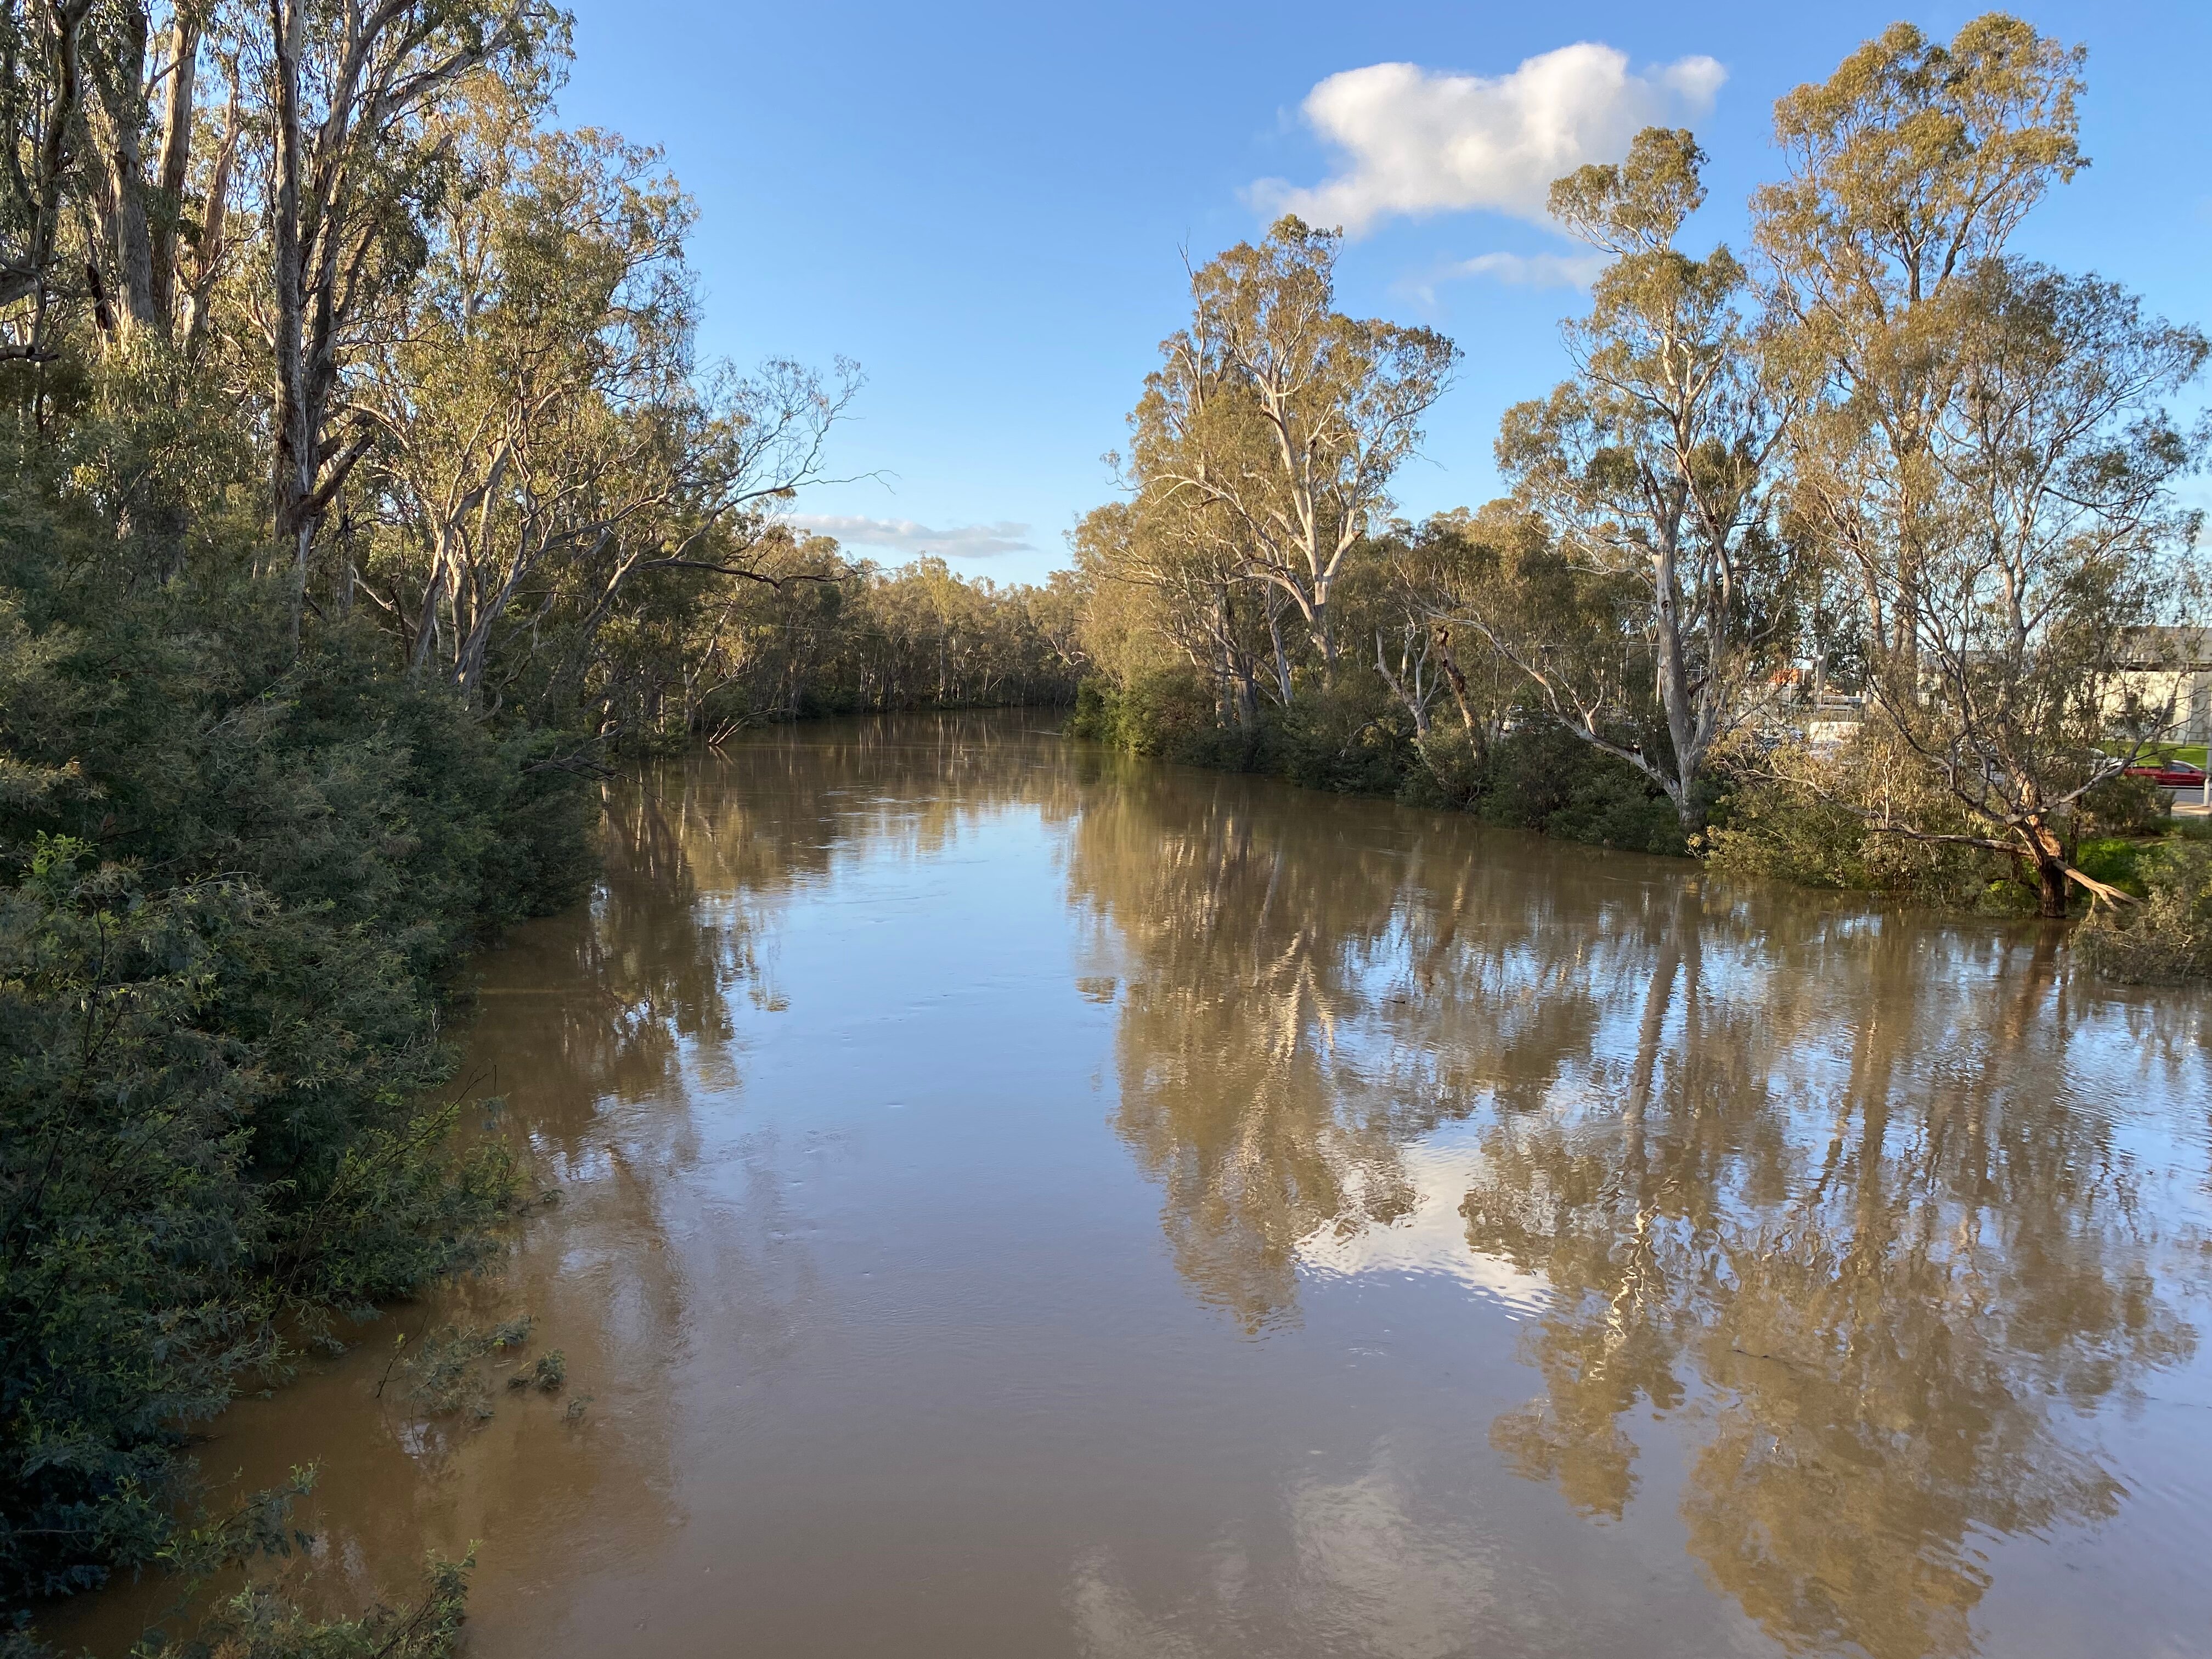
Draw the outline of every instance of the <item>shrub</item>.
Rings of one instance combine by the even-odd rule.
[[[1075,710],[1067,728],[1072,734],[1106,743],[1138,755],[1170,759],[1186,758],[1214,730],[1216,712],[1212,690],[1195,672],[1184,667],[1134,674],[1125,686],[1093,676],[1078,688]]]
[[[2086,921],[2075,937],[2085,959],[2098,972],[2122,982],[2174,982],[2212,977],[2212,844],[2196,837],[2177,837],[2141,855],[2137,866],[2147,896],[2144,903],[2134,907],[2100,906]]]
[[[500,1146],[454,1146],[455,1109],[422,1103],[449,1067],[441,1014],[465,955],[514,918],[568,901],[589,879],[591,798],[556,758],[558,734],[492,732],[445,693],[384,670],[366,638],[335,625],[295,659],[251,583],[198,596],[174,583],[138,599],[126,590],[0,586],[0,1601],[79,1590],[163,1547],[184,1437],[222,1406],[240,1374],[278,1363],[277,1318],[308,1334],[479,1258],[512,1194],[514,1170]]]
[[[256,900],[235,883],[148,895],[133,877],[111,868],[81,873],[82,842],[42,842],[24,882],[0,896],[0,1182],[7,1247],[0,1260],[0,1596],[51,1595],[98,1583],[108,1562],[149,1559],[166,1535],[167,1480],[184,1425],[220,1409],[236,1370],[270,1354],[269,1304],[250,1267],[270,1228],[248,1175],[251,1111],[263,1093],[248,1048],[210,1021],[225,948],[255,923]]]
[[[1765,763],[1784,775],[1744,781],[1717,805],[1705,838],[1711,863],[1722,871],[1779,878],[1803,885],[1879,892],[1932,907],[2014,911],[2034,905],[2033,884],[2002,855],[1966,844],[1916,839],[1869,830],[1864,811],[1886,799],[1900,805],[1910,821],[1941,832],[1975,830],[1908,752],[1869,736],[1825,758],[1784,750]]]
[[[141,1650],[137,1659],[450,1659],[459,1651],[472,1558],[453,1562],[433,1557],[426,1565],[423,1590],[413,1604],[398,1609],[379,1603],[355,1619],[318,1620],[286,1595],[271,1589],[252,1586],[221,1601],[191,1638],[174,1645],[162,1644]]]
[[[1271,769],[1303,786],[1341,793],[1396,794],[1418,760],[1407,717],[1397,707],[1383,704],[1363,686],[1342,685],[1334,690],[1316,689],[1303,694],[1288,714],[1273,722]]]
[[[1559,839],[1619,849],[1679,855],[1688,851],[1678,815],[1663,792],[1632,766],[1548,722],[1525,725],[1492,745],[1478,772],[1471,809],[1486,823],[1535,830]]]

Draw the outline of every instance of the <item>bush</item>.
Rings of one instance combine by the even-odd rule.
[[[1936,830],[1966,832],[1977,830],[1911,759],[1875,739],[1865,738],[1821,761],[1799,751],[1773,758],[1791,778],[1746,781],[1717,804],[1705,839],[1711,864],[1723,872],[1784,879],[1801,885],[1876,892],[1937,908],[2013,912],[2034,907],[2035,887],[2001,854],[1961,843],[1925,841],[1872,831],[1856,805],[1873,803],[1885,793],[1907,809],[1911,820]]]
[[[1303,694],[1290,712],[1269,722],[1271,729],[1261,749],[1272,770],[1302,786],[1340,793],[1395,795],[1419,762],[1406,715],[1394,705],[1387,705],[1361,687],[1340,686],[1334,690],[1316,689]]]
[[[455,1148],[453,1110],[420,1104],[448,1069],[441,1014],[465,955],[514,918],[567,902],[590,878],[592,803],[575,776],[555,765],[558,735],[493,732],[445,694],[384,670],[364,636],[334,626],[295,659],[252,583],[198,598],[176,583],[143,599],[95,586],[42,589],[0,587],[0,1600],[83,1589],[163,1547],[185,1437],[223,1405],[240,1373],[278,1364],[277,1321],[310,1333],[481,1256],[514,1180],[501,1147]]]
[[[1126,689],[1096,677],[1081,684],[1067,732],[1140,754],[1222,769],[1262,772],[1307,787],[1343,793],[1393,796],[1407,805],[1472,811],[1485,821],[1595,846],[1674,855],[1689,851],[1677,812],[1663,792],[1634,767],[1549,722],[1527,725],[1479,752],[1469,733],[1455,720],[1439,720],[1418,741],[1402,708],[1355,676],[1334,690],[1307,688],[1290,711],[1267,708],[1249,731],[1219,725],[1210,685],[1188,669],[1136,677]],[[1705,786],[1705,805],[1718,799],[1722,785]]]
[[[9,1601],[96,1584],[108,1563],[149,1559],[166,1536],[166,1481],[184,1425],[220,1409],[236,1370],[270,1354],[269,1304],[248,1266],[266,1243],[270,1218],[248,1177],[252,1110],[262,1093],[247,1047],[210,1021],[224,952],[255,925],[255,899],[235,883],[151,895],[113,867],[81,874],[82,842],[44,842],[23,884],[0,896],[0,1184],[5,1194],[7,1250],[0,1267],[0,1388],[7,1446],[0,1469],[0,1590]]]
[[[2172,982],[2212,978],[2212,844],[2196,837],[2179,836],[2140,854],[2136,866],[2147,896],[2143,904],[2130,907],[2101,906],[2087,919],[2075,937],[2085,959],[2097,972],[2123,982]]]
[[[1215,732],[1215,708],[1212,690],[1194,670],[1180,668],[1136,675],[1122,686],[1094,676],[1078,687],[1075,710],[1067,728],[1071,734],[1105,743],[1138,755],[1158,758],[1189,759]]]
[[[283,1594],[259,1587],[248,1588],[220,1602],[191,1640],[142,1648],[135,1659],[450,1659],[460,1650],[471,1559],[453,1562],[433,1558],[426,1566],[426,1580],[420,1599],[403,1609],[378,1604],[357,1618],[318,1620]]]
[[[1535,830],[1559,839],[1618,849],[1680,855],[1688,850],[1677,812],[1666,794],[1634,767],[1555,726],[1546,723],[1522,726],[1492,747],[1478,786],[1473,811],[1487,823]]]

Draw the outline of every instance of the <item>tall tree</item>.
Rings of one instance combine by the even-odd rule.
[[[1192,669],[1214,684],[1218,714],[1224,723],[1248,729],[1257,717],[1258,690],[1264,675],[1278,702],[1287,704],[1291,696],[1291,665],[1284,638],[1283,613],[1288,607],[1279,589],[1249,580],[1249,550],[1236,538],[1237,520],[1203,503],[1172,495],[1108,504],[1085,516],[1070,541],[1097,609],[1101,585],[1143,590],[1147,599],[1146,630],[1168,641]]]
[[[1522,670],[1540,708],[1589,743],[1631,763],[1665,790],[1686,831],[1699,827],[1698,781],[1715,745],[1755,713],[1761,681],[1783,640],[1789,571],[1771,528],[1775,451],[1788,422],[1763,382],[1747,309],[1747,274],[1725,246],[1697,260],[1675,246],[1686,221],[1703,201],[1702,153],[1688,131],[1650,128],[1638,135],[1623,164],[1589,166],[1553,185],[1548,205],[1557,220],[1614,258],[1594,286],[1591,314],[1565,331],[1577,373],[1546,398],[1507,411],[1497,456],[1522,503],[1542,518],[1565,561],[1620,598],[1601,612],[1626,632],[1613,649],[1563,653],[1474,614],[1469,619]],[[1623,656],[1648,673],[1664,741],[1637,744],[1619,728],[1619,670]]]
[[[690,210],[653,153],[601,133],[542,133],[526,104],[488,84],[441,120],[435,139],[460,175],[428,223],[428,256],[391,337],[367,355],[353,397],[379,436],[367,476],[390,532],[376,545],[365,591],[385,609],[414,670],[446,678],[473,707],[497,703],[495,656],[512,639],[501,679],[567,702],[580,689],[601,630],[645,577],[679,570],[775,581],[768,510],[819,474],[828,433],[856,385],[849,370],[834,386],[792,363],[773,363],[750,380],[695,375],[696,296],[682,246]]]
[[[1527,653],[1492,648],[1485,635],[1521,641],[1556,659],[1562,627],[1571,619],[1573,599],[1563,609],[1559,582],[1543,580],[1547,567],[1557,574],[1558,565],[1546,527],[1523,504],[1500,498],[1474,512],[1461,508],[1437,514],[1417,526],[1395,526],[1382,545],[1389,608],[1397,619],[1401,660],[1428,661],[1430,702],[1448,693],[1474,759],[1480,759],[1500,738],[1530,688],[1517,659]],[[1401,672],[1386,670],[1383,678],[1411,712],[1423,695]],[[1378,660],[1384,656],[1388,641],[1378,640]],[[1587,630],[1592,636],[1609,631],[1602,625]],[[1480,617],[1480,627],[1463,619]]]
[[[489,70],[525,81],[559,44],[567,20],[540,0],[380,0],[332,8],[307,0],[268,0],[266,36],[255,43],[267,92],[265,202],[270,293],[265,330],[274,361],[271,485],[275,536],[293,562],[292,633],[297,640],[314,538],[332,500],[376,434],[367,422],[340,440],[330,429],[340,409],[342,377],[362,344],[362,330],[405,283],[422,250],[418,219],[441,182],[442,152],[426,135],[422,117],[472,74]]]
[[[1964,842],[2007,854],[2035,872],[2044,915],[2065,915],[2070,884],[2108,898],[2114,891],[2073,865],[2081,798],[2128,763],[2134,747],[2111,736],[2125,701],[2124,675],[2203,594],[2202,559],[2193,549],[2201,515],[2176,503],[2172,488],[2204,454],[2207,431],[2185,434],[2159,404],[2197,374],[2212,348],[2203,333],[2144,317],[2138,301],[2114,284],[2008,261],[1987,261],[1948,291],[1944,303],[1958,387],[1928,438],[1935,478],[1916,563],[1877,567],[1875,591],[1911,622],[1913,651],[1878,664],[1869,687],[1882,717],[1932,773],[1960,824],[1902,810],[1887,792],[1859,805],[1874,829],[1917,840]],[[2174,719],[2172,708],[2136,712],[2140,735],[2162,735]]]
[[[58,280],[66,209],[78,158],[72,143],[85,102],[84,28],[93,0],[10,0],[0,7],[0,142],[6,144],[7,166],[0,171],[0,310],[27,309],[9,317],[0,358],[39,361],[52,356],[48,322]]]
[[[1260,244],[1240,243],[1193,274],[1193,322],[1164,344],[1164,359],[1132,419],[1133,478],[1144,492],[1206,507],[1232,521],[1249,577],[1279,590],[1297,609],[1324,673],[1333,674],[1337,649],[1330,605],[1350,557],[1389,513],[1388,482],[1420,442],[1419,420],[1448,386],[1458,349],[1435,331],[1350,318],[1334,310],[1334,268],[1341,237],[1285,216]]]
[[[1793,435],[1793,505],[1822,550],[1860,579],[1871,650],[1913,658],[1919,573],[1929,555],[1942,483],[1930,447],[1960,385],[1939,300],[1982,262],[2000,256],[2024,217],[2051,190],[2087,164],[2079,149],[2077,110],[2084,54],[2001,12],[1970,21],[1947,46],[1901,22],[1853,52],[1826,82],[1801,86],[1776,104],[1775,135],[1788,176],[1754,194],[1754,239],[1771,265],[1774,362],[1808,405]]]

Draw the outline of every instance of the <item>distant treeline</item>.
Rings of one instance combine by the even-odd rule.
[[[704,646],[680,682],[649,681],[623,728],[636,738],[719,739],[749,724],[818,715],[1073,702],[1079,680],[1078,607],[1073,579],[1064,571],[1042,586],[962,578],[935,556],[890,569],[848,562],[826,538],[798,543],[783,567],[792,573],[779,587],[744,583],[722,593],[696,620],[706,628]]]
[[[1687,248],[1706,157],[1691,132],[1648,128],[1620,163],[1584,167],[1553,185],[1550,214],[1602,258],[1585,311],[1565,328],[1570,377],[1504,414],[1495,451],[1510,495],[1416,525],[1396,519],[1389,490],[1452,380],[1461,348],[1431,330],[1347,316],[1335,307],[1340,234],[1288,218],[1195,270],[1189,323],[1169,338],[1130,417],[1122,498],[1091,514],[1075,537],[1089,683],[1078,727],[1139,750],[1439,802],[1610,845],[1712,854],[1733,867],[2058,918],[2086,896],[2111,933],[2115,914],[2155,916],[2167,946],[2140,960],[2212,969],[2212,863],[2182,840],[2148,853],[2126,839],[2159,827],[2163,803],[2123,772],[2173,738],[2191,713],[2188,669],[2212,641],[2199,518],[2176,489],[2203,461],[2211,429],[2171,415],[2212,350],[2199,328],[2157,319],[2117,283],[2023,259],[2012,243],[2039,203],[2087,164],[2077,143],[2084,52],[1993,13],[1942,42],[1899,23],[1775,106],[1780,177],[1753,193],[1749,252]]]

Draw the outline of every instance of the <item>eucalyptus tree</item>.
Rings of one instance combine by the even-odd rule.
[[[1537,576],[1552,555],[1546,528],[1520,504],[1501,498],[1474,512],[1462,507],[1435,515],[1419,526],[1395,526],[1381,544],[1387,607],[1395,616],[1400,658],[1428,664],[1427,696],[1401,670],[1383,670],[1382,678],[1413,714],[1416,702],[1424,705],[1416,729],[1424,727],[1426,705],[1448,694],[1474,758],[1479,760],[1501,738],[1528,690],[1527,678],[1510,654],[1488,647],[1482,629],[1458,619],[1475,615],[1500,638],[1532,639],[1538,631],[1532,621],[1540,615],[1542,629],[1555,629],[1567,618]],[[1389,641],[1378,632],[1378,660],[1386,655]]]
[[[151,7],[143,0],[124,0],[96,9],[88,20],[99,44],[85,58],[94,96],[88,101],[88,121],[101,164],[89,170],[88,197],[100,227],[87,266],[100,303],[101,331],[113,344],[123,345],[143,334],[164,332],[169,318],[155,303],[155,240],[173,241],[177,216],[154,198],[160,179],[188,165],[193,75],[173,62],[180,27],[197,56],[198,32],[188,10],[180,14],[168,43],[173,60],[159,72],[170,94],[164,105],[155,176],[149,177],[146,140],[152,114],[148,57],[155,41]]]
[[[1943,488],[1932,444],[1960,384],[1951,330],[1958,312],[1939,302],[1984,261],[2000,257],[2028,211],[2087,162],[2079,150],[2077,108],[2085,54],[1998,12],[1968,21],[1948,45],[1899,22],[1851,54],[1826,82],[1800,86],[1777,103],[1773,126],[1788,176],[1754,194],[1754,240],[1771,269],[1770,339],[1777,373],[1793,383],[1808,406],[1791,438],[1792,507],[1822,552],[1859,576],[1871,651],[1897,656],[1909,678],[1917,645],[1912,614]]]
[[[2071,864],[2081,797],[2124,763],[2112,738],[2124,658],[2137,654],[2144,625],[2179,620],[2191,527],[2171,493],[2199,451],[2159,406],[2202,365],[2203,338],[2149,319],[2117,287],[2017,263],[2006,249],[2027,215],[2081,167],[2077,111],[2084,53],[1995,12],[1968,22],[1947,46],[1900,23],[1853,53],[1826,83],[1801,87],[1777,104],[1776,131],[1789,175],[1754,197],[1755,238],[1771,265],[1769,366],[1805,405],[1790,435],[1791,521],[1829,567],[1852,574],[1864,611],[1865,679],[1880,724],[1856,759],[1825,766],[1796,757],[1796,781],[1852,809],[1880,836],[1994,850],[2033,873],[2045,915],[2065,915],[2070,885],[2113,896]]]
[[[85,129],[95,165],[87,168],[88,273],[94,285],[102,337],[110,349],[126,349],[148,339],[197,348],[204,338],[212,288],[222,270],[237,160],[249,113],[238,69],[252,15],[218,10],[207,0],[170,0],[164,15],[147,0],[106,0],[88,18],[86,69],[90,92]],[[203,59],[209,59],[224,97],[219,125],[204,103]]]
[[[49,329],[67,222],[65,215],[80,158],[73,141],[87,94],[82,37],[93,0],[9,0],[0,6],[0,143],[5,143],[10,164],[0,172],[0,314],[5,314],[6,337],[0,339],[0,359],[40,362],[52,356]]]
[[[1249,550],[1234,538],[1236,520],[1204,504],[1171,495],[1107,504],[1085,515],[1071,538],[1091,617],[1087,628],[1109,631],[1131,626],[1128,606],[1113,604],[1115,589],[1142,592],[1143,628],[1214,685],[1222,721],[1246,729],[1255,720],[1263,673],[1278,703],[1288,705],[1293,687],[1283,626],[1285,603],[1279,589],[1247,580]],[[1109,647],[1108,653],[1126,678],[1128,662]]]
[[[2203,332],[2145,316],[2137,300],[2113,283],[2010,261],[1986,261],[1946,297],[1957,388],[1928,438],[1935,480],[1913,564],[1875,567],[1874,592],[1910,623],[1912,671],[1876,669],[1869,690],[1889,724],[1941,785],[1935,798],[1964,816],[1905,811],[1888,793],[1858,803],[1874,830],[1912,839],[1963,842],[2005,854],[2035,871],[2043,915],[2065,915],[2070,884],[2106,898],[2115,893],[2072,864],[2081,797],[2124,766],[2135,746],[2112,735],[2126,699],[2126,673],[2204,590],[2195,542],[2203,514],[2176,502],[2173,485],[2203,459],[2207,429],[2185,433],[2160,404],[2197,376],[2212,348]],[[2137,710],[2142,736],[2171,729],[2173,708]]]
[[[787,538],[769,538],[775,507],[820,472],[828,433],[856,385],[848,366],[833,383],[795,364],[773,362],[751,378],[696,368],[696,295],[683,250],[690,210],[653,153],[601,133],[539,131],[527,107],[490,91],[447,121],[440,137],[462,173],[432,223],[428,257],[399,326],[363,366],[356,404],[378,436],[368,476],[387,526],[362,587],[386,613],[414,671],[445,678],[474,705],[495,704],[514,686],[571,697],[587,678],[600,632],[644,580],[658,574],[771,582]]]
[[[1350,318],[1335,310],[1334,269],[1342,235],[1284,216],[1260,244],[1239,243],[1192,275],[1193,320],[1169,340],[1133,418],[1132,478],[1143,494],[1224,518],[1228,527],[1206,532],[1237,544],[1243,576],[1279,591],[1295,607],[1325,676],[1334,674],[1337,649],[1330,607],[1349,559],[1389,512],[1389,481],[1419,445],[1421,417],[1447,387],[1459,352],[1450,341],[1431,330]]]
[[[567,17],[541,0],[385,0],[333,6],[313,0],[269,0],[265,27],[241,40],[240,74],[259,82],[258,157],[265,169],[258,206],[266,230],[267,305],[256,317],[272,358],[271,489],[275,536],[293,562],[292,631],[296,641],[306,598],[312,545],[334,498],[379,434],[375,422],[357,422],[343,439],[331,430],[344,407],[344,380],[356,356],[407,293],[424,252],[426,213],[446,184],[446,156],[433,116],[479,74],[525,87],[539,82],[550,62],[566,49]]]
[[[1561,222],[1613,258],[1594,286],[1591,313],[1565,331],[1577,373],[1545,399],[1518,404],[1505,414],[1496,453],[1522,504],[1541,519],[1565,568],[1580,580],[1608,637],[1561,645],[1559,617],[1524,612],[1517,629],[1474,609],[1467,619],[1523,672],[1534,704],[1589,743],[1632,764],[1667,793],[1686,831],[1699,827],[1698,781],[1716,746],[1755,713],[1766,671],[1784,642],[1790,570],[1772,528],[1776,453],[1789,413],[1767,391],[1755,346],[1746,271],[1724,246],[1696,260],[1676,247],[1684,223],[1703,201],[1702,152],[1687,131],[1646,128],[1622,164],[1589,166],[1553,185],[1548,206]],[[1638,742],[1621,722],[1640,701],[1655,707],[1662,742]]]

